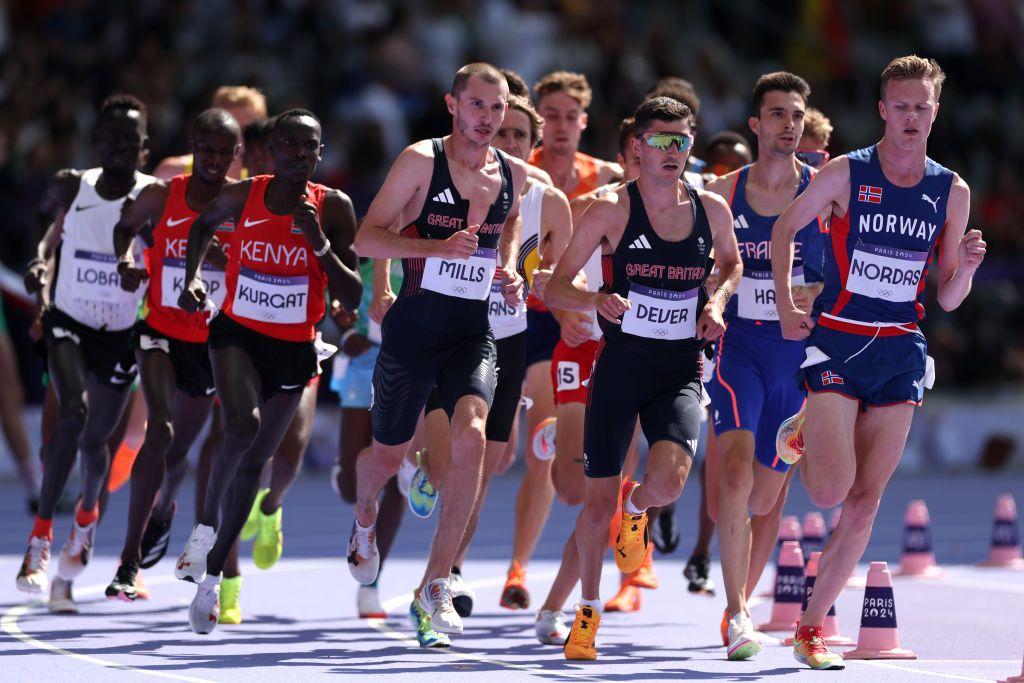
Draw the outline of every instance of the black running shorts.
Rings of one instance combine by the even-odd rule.
[[[136,323],[136,348],[143,352],[161,352],[168,355],[174,368],[177,388],[192,397],[203,397],[212,395],[215,391],[212,369],[207,344],[182,341],[169,336],[151,327],[143,319]]]
[[[313,342],[293,342],[270,337],[245,327],[224,314],[219,314],[210,322],[209,349],[214,350],[234,346],[245,350],[250,357],[260,377],[262,399],[267,400],[279,393],[301,393],[309,381],[318,374],[318,360]]]
[[[632,438],[635,421],[638,415],[646,439],[652,446],[659,441],[668,441],[679,444],[692,458],[696,451],[701,419],[703,392],[700,361],[696,350],[665,352],[652,351],[651,347],[626,340],[603,340],[590,381],[585,421],[584,448],[584,471],[589,478],[601,478],[619,475]]]
[[[43,313],[42,324],[47,346],[66,341],[73,343],[79,348],[84,358],[87,372],[93,375],[99,382],[115,389],[127,389],[131,387],[138,374],[132,346],[133,328],[117,331],[98,330],[78,322],[68,315],[51,305]]]

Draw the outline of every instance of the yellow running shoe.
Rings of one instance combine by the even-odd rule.
[[[793,653],[796,660],[816,670],[840,670],[845,668],[844,661],[841,656],[830,652],[826,646],[822,626],[803,626],[798,628],[794,637],[794,648]]]
[[[804,447],[802,430],[805,419],[805,406],[798,413],[782,422],[778,429],[776,437],[776,452],[779,459],[787,464],[792,465],[799,461],[804,454]]]
[[[268,488],[259,490],[251,508],[245,523],[240,533],[240,540],[245,541],[252,540],[258,532],[259,528],[259,521],[258,517],[263,498],[268,494],[270,489]]]
[[[654,571],[653,562],[653,555],[654,545],[650,544],[647,549],[647,553],[640,568],[626,577],[629,584],[638,588],[651,589],[657,589],[661,583]]]
[[[568,637],[564,646],[564,654],[566,659],[573,660],[593,660],[597,659],[596,640],[596,635],[602,616],[592,607],[578,604],[575,618]]]
[[[622,573],[629,574],[635,571],[641,567],[647,554],[649,541],[647,529],[647,518],[646,511],[638,515],[629,514],[625,509],[625,504],[633,490],[639,483],[631,480],[624,482],[622,489],[623,510],[621,516],[621,523],[614,547],[617,567]]]
[[[222,578],[220,586],[220,613],[218,619],[218,624],[225,624],[236,625],[242,623],[242,617],[239,600],[242,581],[242,577],[238,576],[231,578]]]
[[[258,510],[258,529],[253,547],[253,562],[259,568],[265,570],[270,569],[282,555],[283,549],[282,518],[283,508],[278,508],[273,514],[267,515]]]

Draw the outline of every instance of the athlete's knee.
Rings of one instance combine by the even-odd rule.
[[[745,498],[751,498],[754,480],[754,476],[751,467],[750,458],[721,452],[720,486],[724,491],[736,495],[741,495]]]
[[[777,502],[781,492],[774,490],[770,491],[763,489],[754,489],[750,494],[748,501],[749,510],[752,515],[764,517],[772,514],[773,512],[777,512],[777,516],[781,517],[781,507],[777,506]]]
[[[162,453],[166,451],[172,443],[174,436],[174,430],[172,421],[169,415],[155,415],[151,412],[147,419],[145,440],[148,447],[154,451]]]
[[[237,413],[225,414],[225,434],[229,435],[235,440],[240,442],[246,447],[254,442],[258,434],[261,423],[260,417],[254,409],[251,411],[238,411]]]
[[[452,461],[456,462],[464,460],[481,460],[486,446],[485,420],[473,417],[462,429],[452,429]]]
[[[59,410],[59,420],[63,426],[79,433],[84,430],[87,420],[89,412],[88,402],[84,392],[76,395],[74,394],[65,397],[60,401]]]
[[[580,515],[581,522],[592,531],[596,528],[599,532],[607,529],[615,512],[616,504],[616,498],[614,493],[610,496],[596,496],[592,494],[585,499]]]
[[[825,478],[821,481],[814,482],[810,481],[805,481],[808,494],[811,501],[816,507],[823,509],[828,509],[836,506],[842,503],[846,499],[849,492],[849,487],[838,478],[834,479]]]
[[[877,513],[880,503],[880,493],[872,490],[861,489],[856,487],[844,498],[842,515],[843,521],[848,523],[851,529],[864,533],[869,533]]]
[[[676,500],[682,492],[687,476],[687,470],[683,467],[673,467],[656,472],[646,478],[644,485],[648,486],[658,506],[666,505]]]
[[[575,477],[556,467],[552,471],[552,478],[557,497],[564,504],[570,506],[576,506],[583,502],[582,483],[581,478]]]
[[[339,466],[335,473],[336,481],[341,499],[348,504],[354,504],[356,500],[357,488],[355,473],[353,468],[346,468],[343,466]]]

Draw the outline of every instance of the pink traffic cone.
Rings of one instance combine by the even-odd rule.
[[[798,517],[794,515],[788,515],[781,518],[778,540],[777,543],[776,566],[776,578],[778,575],[778,568],[781,555],[781,549],[784,542],[789,541],[801,541],[802,537],[802,532],[800,522]],[[759,594],[760,597],[774,597],[773,589],[769,589]],[[774,589],[775,580],[773,580],[772,585]]]
[[[812,553],[823,551],[825,543],[826,528],[823,516],[820,512],[813,511],[805,514],[803,521],[801,547],[805,562],[808,562]]]
[[[999,683],[1024,683],[1024,661],[1022,661],[1021,675],[1017,676],[1012,676],[1006,679],[999,681]]]
[[[872,562],[869,568],[862,611],[860,629],[856,649],[842,654],[845,659],[917,659],[916,653],[900,647],[892,582],[891,576],[886,562]]]
[[[840,635],[837,616],[834,604],[830,608],[824,620],[823,629],[826,644],[832,646],[852,646],[856,644],[851,638]],[[801,612],[801,618],[806,610],[813,591],[821,555],[821,552],[813,552],[807,562],[805,569],[805,589]],[[790,636],[782,643],[787,646],[793,645],[793,636]]]
[[[800,617],[804,590],[804,562],[798,541],[784,541],[779,552],[779,558],[775,582],[772,608],[769,622],[758,625],[758,631],[792,631]]]
[[[987,560],[983,562],[978,566],[1024,569],[1024,563],[1018,525],[1017,513],[1014,499],[1012,494],[1003,494],[998,497],[995,510],[990,552]]]
[[[898,576],[917,576],[934,577],[942,574],[941,568],[936,564],[933,548],[930,526],[930,519],[927,507],[923,500],[914,500],[909,503],[905,517],[904,538],[900,569],[897,573]]]

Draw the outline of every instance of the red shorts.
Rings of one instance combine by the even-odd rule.
[[[588,386],[599,346],[599,340],[590,340],[576,347],[569,347],[561,338],[554,349],[551,362],[551,373],[556,405],[563,405],[573,403],[586,403],[588,394]]]

